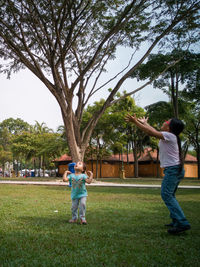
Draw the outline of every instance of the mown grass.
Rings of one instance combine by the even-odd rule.
[[[128,178],[124,179],[116,178],[99,178],[95,180],[97,181],[104,182],[108,182],[124,184],[142,184],[153,185],[153,184],[157,185],[161,185],[162,181],[162,178],[144,177],[140,178]],[[0,180],[11,181],[46,181],[52,182],[55,181],[61,181],[62,179],[62,177],[26,177],[28,178],[20,177],[11,178],[9,177],[0,177]],[[194,185],[200,186],[200,179],[194,178],[185,178],[181,181],[181,185],[183,185],[196,186]]]
[[[163,178],[161,178],[144,177],[140,178],[128,178],[124,179],[116,178],[101,178],[97,179],[97,181],[108,182],[118,183],[127,184],[127,183],[134,184],[146,184],[153,185],[153,184],[157,185],[161,185],[162,181]],[[183,185],[187,185],[196,186],[194,185],[200,186],[200,179],[194,178],[184,178],[181,182],[180,184]]]
[[[192,226],[191,230],[186,233],[175,236],[169,235],[163,225],[169,222],[169,214],[160,197],[160,189],[114,188],[88,187],[87,216],[88,225],[84,226],[78,224],[72,225],[67,222],[71,215],[71,209],[70,191],[69,187],[38,186],[0,185],[0,266],[108,266],[118,266],[122,267],[129,266],[200,266],[199,260],[200,242],[200,204],[199,189],[178,189],[177,197]]]
[[[61,180],[61,177],[0,177],[0,180],[11,181],[54,181]]]

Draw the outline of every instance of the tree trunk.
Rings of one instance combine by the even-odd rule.
[[[199,124],[197,124],[196,133],[196,138],[195,136],[196,142],[196,149],[197,157],[198,171],[198,179],[200,179],[200,151],[199,136]]]
[[[139,174],[138,175],[139,171],[138,164],[138,160],[136,156],[135,160],[134,169],[135,178],[138,178]],[[134,152],[134,154],[135,154],[135,153]]]
[[[43,177],[45,177],[45,156],[43,154],[43,162],[42,166],[43,172]]]
[[[127,166],[129,163],[129,147],[127,143]]]
[[[98,179],[98,158],[97,156],[96,163],[96,179]]]
[[[156,174],[157,178],[160,178],[160,170],[159,166],[160,168],[159,159],[159,149],[157,146],[157,152],[156,165],[156,170],[157,176]]]
[[[80,136],[76,133],[75,135],[75,132],[72,118],[72,114],[64,115],[66,114],[62,113],[63,117],[64,125],[65,125],[66,133],[68,144],[70,150],[72,161],[73,162],[83,161],[84,159],[84,158],[86,147],[83,143],[82,147],[81,144]],[[76,132],[80,132],[80,131],[77,127]]]
[[[36,161],[34,156],[34,174],[36,177]]]
[[[198,142],[197,141],[196,149],[197,157],[198,171],[197,176],[198,174],[198,179],[200,179],[200,146]]]
[[[132,141],[132,146],[134,158],[134,177],[137,178],[138,178],[138,163],[137,152],[137,148],[134,141]]]
[[[100,178],[102,178],[102,158],[100,158]]]
[[[5,163],[3,161],[2,168],[2,174],[4,178],[5,176]]]
[[[179,89],[179,75],[176,71],[176,78],[175,93],[175,105],[174,103],[175,107],[175,117],[178,118],[179,118],[179,112],[178,103]]]

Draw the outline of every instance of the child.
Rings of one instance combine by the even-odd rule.
[[[128,114],[125,118],[126,121],[134,123],[135,125],[147,134],[156,138],[160,139],[159,144],[159,148],[160,164],[163,169],[164,167],[164,176],[161,188],[161,196],[167,207],[170,213],[171,220],[173,221],[169,224],[164,225],[171,228],[167,232],[171,234],[176,234],[190,229],[191,227],[184,214],[177,200],[176,201],[175,193],[177,189],[178,185],[184,176],[183,162],[181,152],[181,144],[180,140],[179,135],[184,129],[184,125],[182,121],[178,119],[173,118],[168,121],[164,122],[161,128],[161,131],[158,131],[149,125],[146,118],[137,118],[135,114],[132,116]]]
[[[78,220],[78,206],[79,208],[79,215],[81,222],[81,224],[86,225],[87,223],[85,218],[86,206],[86,202],[87,192],[85,184],[86,183],[90,184],[92,181],[93,177],[93,173],[90,171],[88,171],[89,176],[88,177],[85,173],[86,169],[86,166],[84,162],[78,161],[74,167],[75,171],[75,173],[71,173],[70,171],[65,171],[64,175],[63,176],[63,181],[65,182],[69,181],[72,185],[71,195],[72,203],[72,209],[71,207],[72,213],[72,219],[68,221],[70,222],[68,223],[76,223]]]

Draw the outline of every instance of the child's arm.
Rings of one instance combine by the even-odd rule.
[[[155,137],[159,139],[164,139],[163,134],[159,131],[158,131],[147,123],[147,119],[143,118],[142,119],[138,119],[135,114],[132,116],[129,114],[128,113],[125,117],[125,121],[134,123],[137,127],[146,133],[147,135]]]
[[[66,176],[68,175],[72,172],[68,171],[65,171],[63,175],[63,182],[68,182],[69,180],[70,179]]]
[[[92,181],[93,177],[93,173],[90,171],[86,172],[88,173],[88,178],[84,181],[86,181],[86,183],[90,184]]]

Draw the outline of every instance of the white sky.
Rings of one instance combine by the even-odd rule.
[[[64,124],[63,123],[59,105],[54,97],[37,77],[28,70],[22,70],[16,74],[12,74],[10,80],[6,79],[6,75],[0,74],[1,83],[0,84],[0,122],[9,118],[19,118],[34,126],[36,120],[40,123],[44,122],[50,128],[56,131],[57,127]],[[137,105],[143,107],[161,100],[167,100],[167,96],[163,94],[161,90],[153,89],[152,86],[148,86],[134,96]],[[119,50],[116,62],[111,62],[109,65],[108,71],[102,81],[113,74],[125,67],[128,62],[131,55],[129,50],[124,48]],[[126,90],[127,92],[137,88],[139,84],[132,79],[128,79],[122,86],[120,91]],[[97,94],[93,100],[97,101],[106,97],[106,89]],[[107,88],[113,87],[110,84]]]

